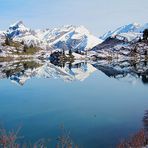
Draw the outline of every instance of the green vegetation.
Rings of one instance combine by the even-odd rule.
[[[13,60],[13,57],[8,56],[6,57],[0,57],[0,62],[5,62],[3,61],[8,62],[9,62]]]
[[[73,62],[74,60],[74,56],[72,54],[72,50],[69,50],[69,53],[67,54],[66,55],[64,49],[62,52],[58,51],[55,52],[51,54],[50,58],[53,63],[53,61],[58,62]]]
[[[21,47],[22,44],[20,42],[14,41],[6,35],[5,36],[5,42],[1,45],[6,46],[10,46],[18,48]]]
[[[12,41],[10,42],[10,46],[18,48],[21,47],[21,43],[20,42],[16,42]]]
[[[40,51],[41,50],[43,50],[39,47],[35,47],[31,45],[29,46],[27,46],[26,44],[22,47],[24,48],[17,48],[16,46],[16,51],[12,53],[15,55],[33,55]]]
[[[61,67],[65,67],[65,64],[68,63],[69,63],[70,66],[74,61],[75,60],[73,54],[72,56],[72,52],[70,49],[68,54],[66,54],[64,50],[61,51],[57,51],[53,52],[50,56],[50,62],[55,65]]]
[[[28,47],[24,49],[23,50],[23,51],[18,49],[17,47],[16,50],[18,51],[14,52],[13,53],[13,54],[18,55],[33,55],[39,51],[41,50],[41,48],[35,47]]]
[[[24,45],[24,48],[22,54],[27,54],[32,55],[41,50],[41,48],[37,47],[30,46],[28,47]]]
[[[62,62],[72,62],[70,63],[74,62],[74,56],[72,55],[67,54],[69,55],[62,55],[59,57],[59,61]]]
[[[34,61],[26,61],[24,62],[25,61],[21,62],[23,65],[24,69],[32,69],[37,68],[41,66],[42,66],[42,65]]]
[[[16,55],[33,55],[37,52],[41,50],[43,50],[39,47],[33,46],[32,44],[29,46],[24,43],[24,41],[18,42],[19,41],[14,41],[6,35],[5,36],[5,41],[2,45],[2,46],[6,46],[15,47],[16,50],[11,52],[13,53],[11,54]]]
[[[34,61],[21,61],[19,62],[13,63],[10,67],[4,70],[3,72],[6,73],[7,77],[9,77],[14,74],[22,72],[24,72],[24,70],[37,68],[41,66],[42,66],[42,65]]]

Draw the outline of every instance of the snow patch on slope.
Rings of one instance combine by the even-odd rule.
[[[123,27],[120,27],[113,31],[110,31],[106,33],[102,36],[100,38],[104,40],[105,40],[110,37],[114,37],[112,38],[117,37],[119,40],[121,37],[127,39],[127,41],[131,41],[136,39],[137,38],[141,37],[143,33],[144,29],[148,28],[148,24],[142,25],[141,25],[137,23],[132,23],[132,24],[121,26]]]

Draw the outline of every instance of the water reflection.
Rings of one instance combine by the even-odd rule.
[[[94,62],[78,61],[63,63],[57,62],[43,61],[37,60],[35,61],[22,61],[2,62],[0,64],[0,76],[1,80],[6,78],[11,80],[11,81],[21,85],[24,85],[27,80],[33,78],[33,77],[42,78],[48,78],[61,79],[65,81],[66,82],[79,81],[83,81],[87,78],[93,73],[98,70],[104,73],[106,76],[114,78],[119,80],[126,81],[132,83],[139,82],[140,79],[144,84],[148,84],[148,62],[146,61],[136,61],[132,60],[120,61],[102,61]]]
[[[147,87],[138,84],[134,87],[126,82],[135,82],[142,83],[143,79],[145,83],[147,79],[147,63],[144,61],[99,61],[78,61],[62,63],[52,63],[49,61],[42,61],[36,60],[34,61],[22,61],[0,62],[0,78],[5,80],[1,81],[0,119],[8,130],[16,127],[16,126],[21,124],[23,127],[21,136],[22,134],[25,138],[25,142],[29,140],[33,142],[43,137],[46,138],[51,137],[55,140],[59,134],[58,125],[62,123],[70,130],[73,141],[81,147],[92,147],[96,148],[99,147],[103,148],[110,147],[114,147],[119,143],[120,139],[125,137],[141,128],[141,116],[143,116],[143,112],[147,107],[148,100],[147,99]],[[26,86],[21,87],[21,88],[14,85],[11,85],[9,81],[15,82],[17,84]],[[62,81],[71,82],[66,84]],[[56,81],[52,79],[61,79]],[[64,140],[63,137],[58,140]],[[37,80],[36,78],[42,78]],[[80,81],[86,81],[84,82],[78,82]]]
[[[110,62],[98,63],[93,64],[94,67],[101,71],[109,77],[112,77],[119,80],[122,80],[133,83],[138,81],[140,80],[144,83],[142,84],[147,84],[148,82],[148,66],[147,61],[137,61],[131,60],[128,60],[124,61],[118,61]]]

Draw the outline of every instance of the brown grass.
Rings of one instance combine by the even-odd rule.
[[[50,144],[51,140],[49,139],[41,139],[34,143],[25,143],[24,141],[24,144],[19,143],[19,139],[20,139],[24,138],[19,136],[20,127],[19,129],[15,131],[13,130],[9,132],[8,132],[4,129],[0,129],[0,148],[46,148],[50,147]],[[70,137],[69,132],[64,129],[62,129],[63,131],[62,135],[57,138],[56,141],[57,139],[57,143],[55,147],[56,148],[78,148],[78,146],[74,144],[74,143]]]
[[[117,147],[118,148],[141,148],[147,145],[147,138],[146,138],[144,129],[141,130],[137,133],[127,140],[123,140]]]

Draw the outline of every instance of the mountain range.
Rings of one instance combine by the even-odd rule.
[[[41,30],[33,30],[25,26],[23,22],[22,21],[18,21],[12,25],[10,25],[7,31],[0,31],[0,38],[2,38],[4,33],[8,35],[11,38],[18,41],[22,41],[23,40],[26,44],[30,44],[39,45],[45,47],[52,47],[61,48],[65,47],[75,49],[73,50],[79,49],[83,50],[87,50],[91,49],[98,44],[110,37],[116,37],[120,39],[120,38],[124,37],[129,41],[131,41],[136,38],[141,36],[144,30],[144,29],[148,28],[148,23],[143,25],[141,25],[137,23],[133,23],[126,25],[120,27],[112,31],[109,31],[103,35],[99,37],[94,36],[94,35],[87,30],[84,26],[75,26],[71,25],[63,26],[58,28]]]
[[[79,50],[84,51],[92,49],[93,47],[102,42],[102,40],[96,37],[89,32],[85,27],[81,26],[75,26],[71,25],[63,26],[59,28],[50,29],[40,30],[33,30],[28,28],[24,25],[22,21],[19,21],[12,25],[11,24],[9,28],[6,32],[7,36],[15,41],[24,41],[25,44],[30,45],[40,46],[42,48],[46,49],[57,48],[61,49],[62,48],[66,49]]]
[[[147,27],[148,29],[148,23],[143,25],[137,24],[139,23],[134,23],[122,26],[112,31],[110,31],[99,37],[94,36],[94,35],[87,30],[84,26],[78,26],[70,25],[64,26],[57,28],[52,29],[34,30],[27,27],[26,27],[22,21],[18,21],[12,25],[10,25],[6,31],[0,31],[0,43],[1,53],[0,51],[1,56],[6,54],[4,53],[8,54],[15,50],[16,53],[16,48],[8,46],[4,47],[3,48],[2,44],[5,40],[5,35],[14,41],[22,42],[22,41],[28,46],[32,45],[35,46],[45,49],[44,52],[51,51],[59,49],[66,50],[79,51],[83,52],[87,51],[89,56],[90,55],[98,54],[99,51],[103,56],[107,56],[107,54],[111,51],[121,51],[121,55],[126,55],[131,52],[131,48],[133,48],[130,43],[136,42],[140,39],[138,38],[142,38],[143,32]],[[139,50],[143,49],[142,45]],[[147,45],[143,45],[146,47],[147,47]],[[94,52],[92,54],[92,51],[96,51]],[[124,47],[124,51],[123,49],[122,47]]]

